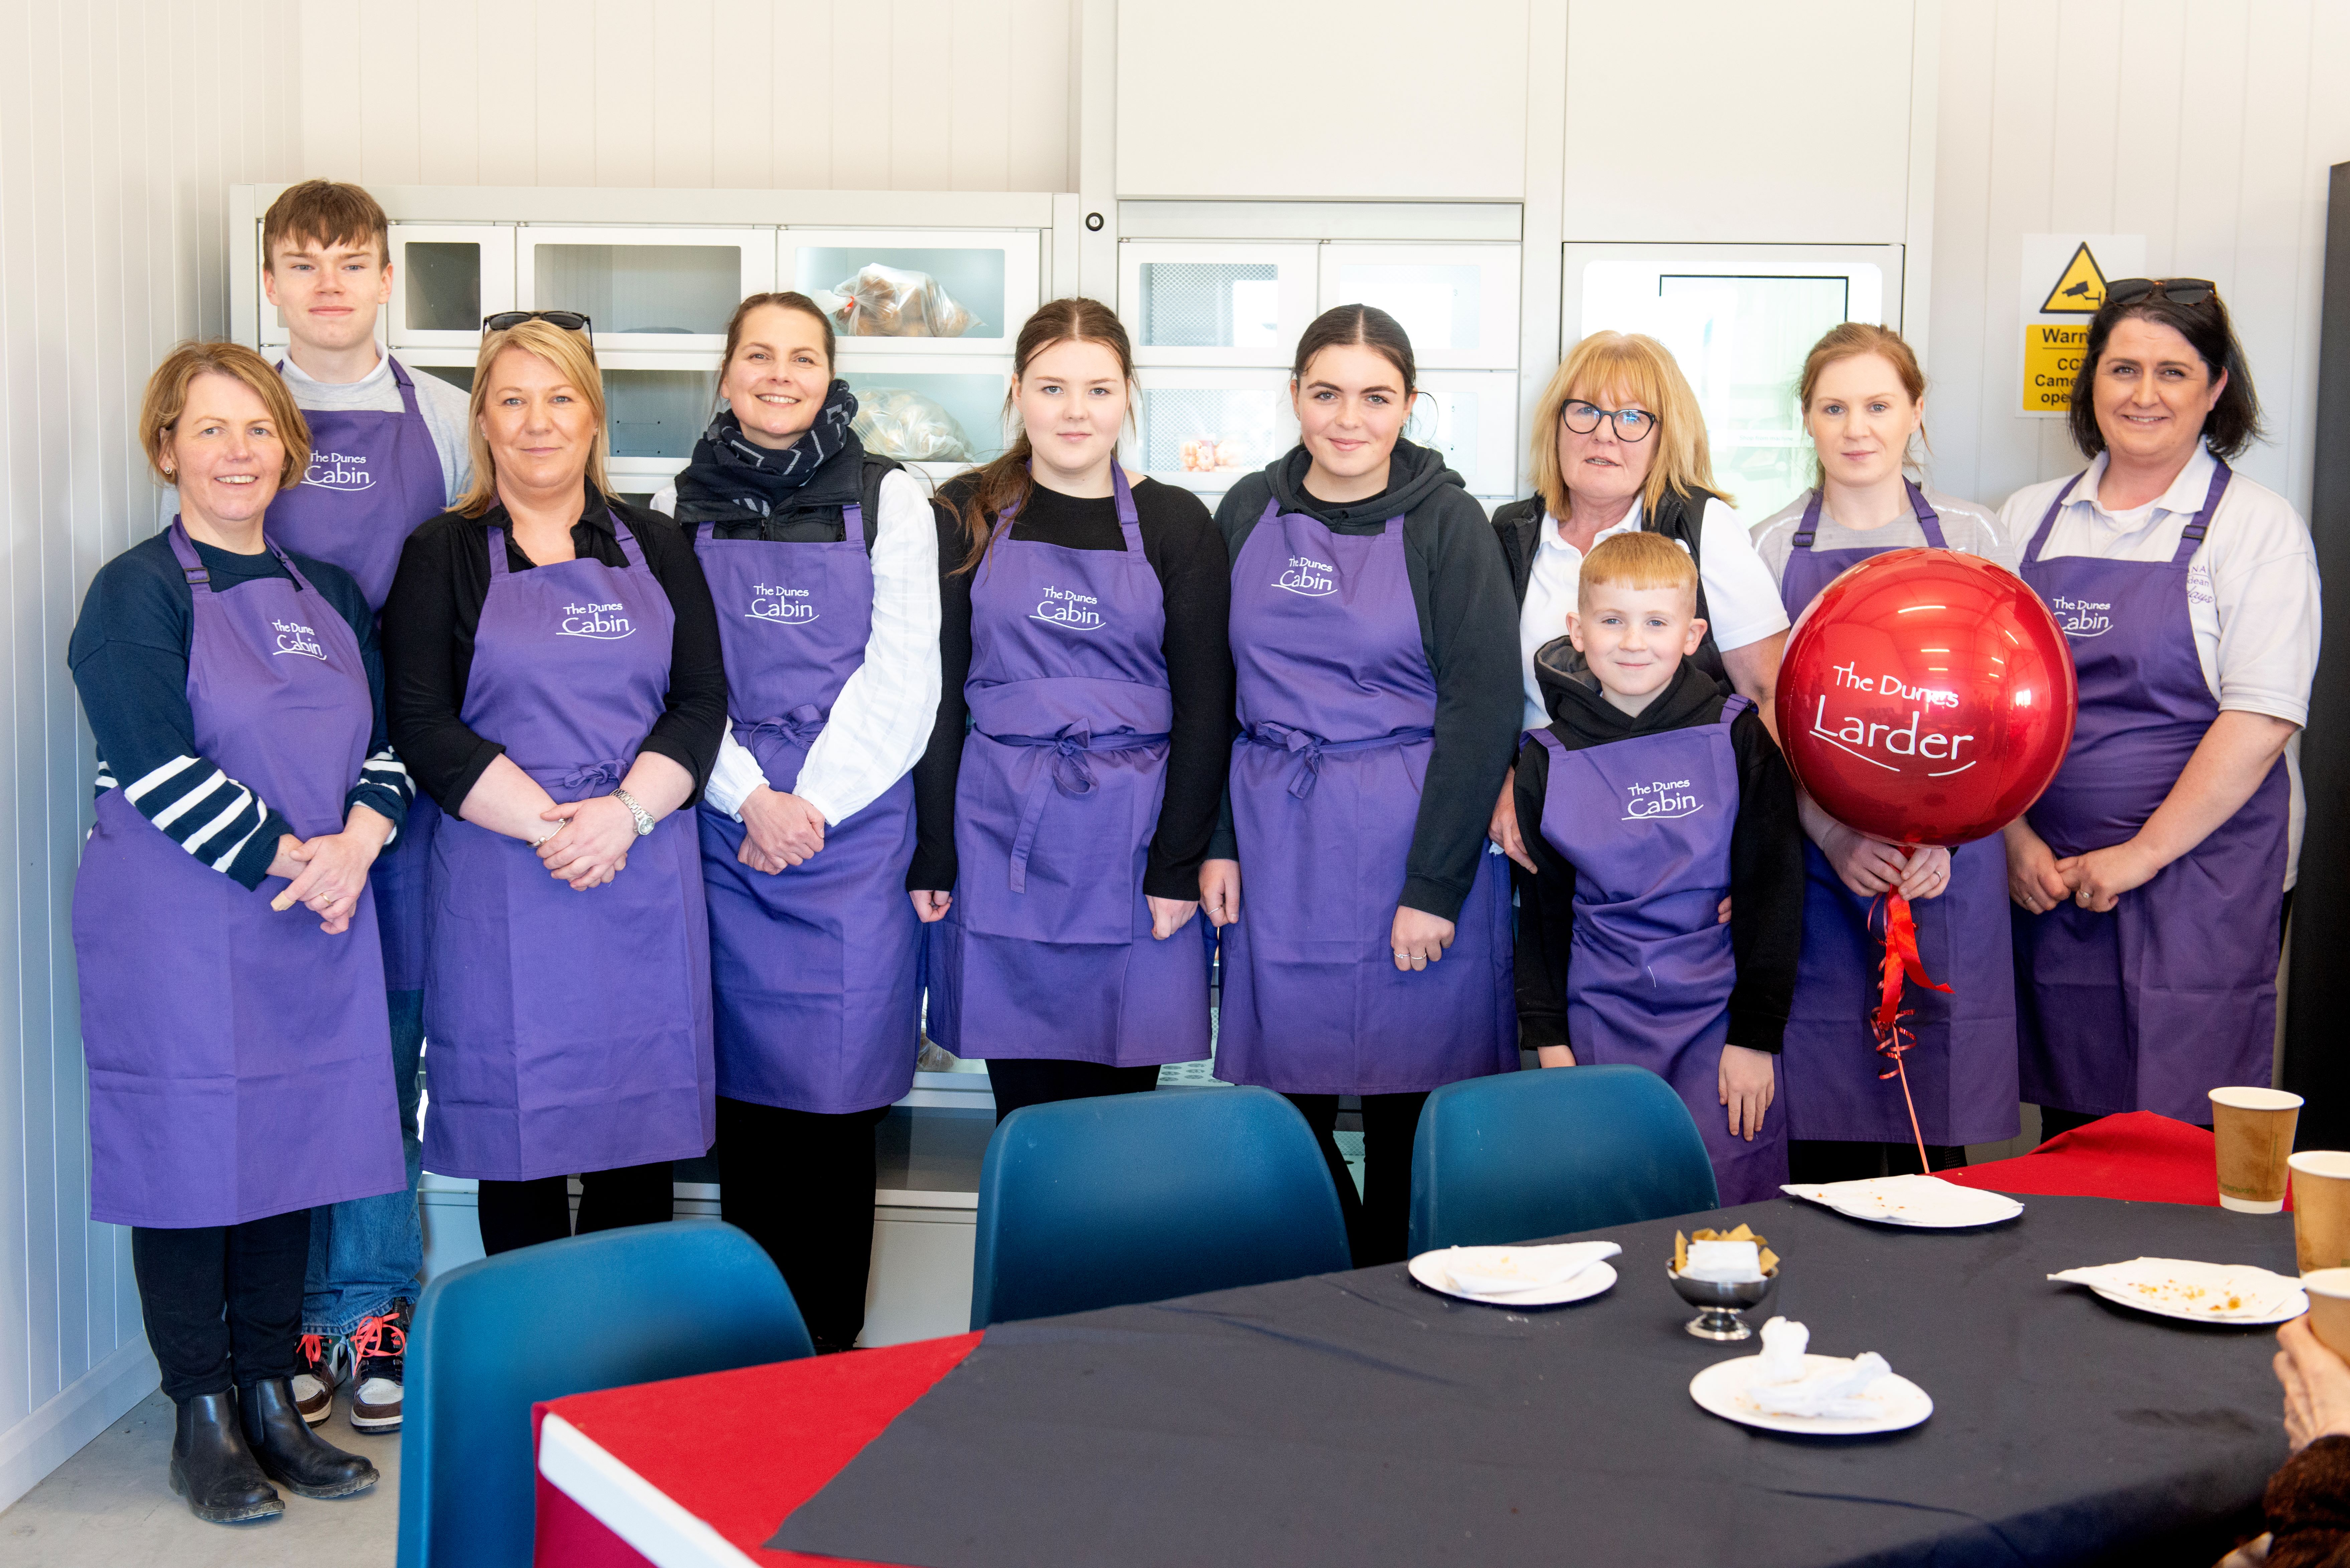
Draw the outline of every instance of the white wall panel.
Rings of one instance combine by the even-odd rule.
[[[66,641],[83,590],[97,568],[168,514],[135,449],[130,428],[147,372],[175,339],[226,330],[225,190],[232,182],[286,178],[294,170],[299,115],[281,93],[220,91],[220,83],[287,81],[295,72],[294,0],[235,0],[202,11],[116,0],[21,0],[0,10],[0,54],[14,68],[0,104],[0,506],[5,506],[5,550],[0,567],[0,840],[8,851],[0,883],[0,1507],[11,1501],[154,1385],[130,1271],[127,1231],[89,1223],[85,1096],[69,923],[72,878],[88,817],[93,757],[65,663]]]
[[[2211,277],[2228,300],[2268,415],[2271,439],[2239,460],[2239,469],[2307,509],[2327,168],[2350,157],[2350,100],[2336,87],[2350,66],[2350,9],[2310,0],[1989,0],[1946,9],[1941,44],[1929,430],[1938,485],[1994,504],[2020,487],[2079,467],[2062,421],[2021,417],[2020,236],[2026,232],[2145,234],[2151,274]]]
[[[1900,244],[1906,239],[1913,7],[1907,5],[1853,5],[1846,0],[1785,0],[1760,8],[1744,0],[1680,0],[1666,11],[1606,0],[1569,0],[1566,47],[1565,234],[1569,241],[1835,244]],[[1669,15],[1670,41],[1659,37],[1659,17]]]
[[[1117,193],[1121,197],[1520,200],[1524,193],[1526,80],[1516,67],[1529,36],[1527,0],[1459,0],[1437,8],[1421,0],[1357,0],[1340,14],[1325,5],[1262,4],[1262,0],[1121,0],[1118,9]],[[1642,70],[1643,96],[1652,98],[1656,76]]]
[[[1072,0],[881,0],[849,9],[818,0],[285,0],[300,13],[301,83],[336,82],[340,62],[356,61],[359,88],[286,86],[300,98],[299,172],[384,184],[997,191],[1071,189]]]

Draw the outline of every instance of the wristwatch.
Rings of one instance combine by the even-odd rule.
[[[634,821],[636,835],[640,837],[651,834],[656,825],[655,820],[629,792],[622,788],[615,788],[611,793],[629,812]]]

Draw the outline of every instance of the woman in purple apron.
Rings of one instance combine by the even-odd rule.
[[[714,1123],[707,922],[692,813],[724,730],[724,680],[716,619],[691,546],[658,515],[613,504],[603,470],[604,410],[600,379],[579,317],[560,313],[485,331],[474,383],[474,483],[463,504],[411,536],[384,612],[392,729],[421,786],[443,805],[432,868],[425,1013],[430,1049],[425,1168],[479,1180],[483,1244],[492,1253],[571,1233],[566,1177],[582,1175],[581,1231],[668,1219],[671,1161],[706,1152]]]
[[[271,1479],[307,1497],[342,1497],[373,1486],[375,1467],[322,1443],[304,1422],[293,1392],[311,1206],[400,1191],[404,1178],[369,869],[405,816],[407,782],[385,743],[371,619],[359,587],[338,567],[292,557],[263,531],[272,497],[303,471],[309,435],[284,386],[257,355],[234,344],[187,344],[176,348],[149,381],[140,431],[159,478],[178,487],[180,515],[166,533],[131,548],[98,574],[74,631],[70,659],[101,754],[96,821],[76,881],[73,923],[89,1085],[91,1219],[130,1227],[147,1334],[178,1411],[170,1480],[200,1518],[226,1522],[281,1513]]]
[[[712,942],[722,1216],[760,1241],[782,1270],[820,1351],[851,1349],[863,1323],[873,1232],[877,1129],[889,1105],[910,1090],[919,1043],[920,927],[903,886],[915,846],[912,767],[931,736],[939,691],[938,535],[928,498],[895,462],[868,456],[851,427],[857,399],[833,375],[830,320],[804,295],[770,293],[743,300],[730,324],[720,392],[726,402],[678,478],[671,509],[693,541],[718,609],[733,722],[698,815]]]
[[[1511,974],[1508,879],[1483,836],[1518,723],[1513,620],[1507,571],[1483,513],[1438,453],[1399,440],[1414,390],[1414,360],[1404,331],[1382,310],[1348,305],[1321,316],[1301,338],[1291,383],[1303,443],[1227,493],[1218,516],[1232,556],[1231,631],[1241,732],[1230,753],[1231,827],[1202,875],[1202,891],[1224,944],[1217,1075],[1287,1094],[1323,1139],[1359,1267],[1402,1258],[1407,1240],[1411,1147],[1425,1094],[1445,1083],[1515,1068],[1518,1058]],[[1361,1096],[1366,1174],[1361,1202],[1333,1137],[1340,1096]]]
[[[1021,431],[1004,456],[941,490],[962,545],[942,590],[941,696],[932,744],[915,772],[920,842],[907,882],[928,929],[929,1033],[949,1052],[987,1061],[999,1118],[1027,1104],[1152,1088],[1161,1064],[1205,1059],[1210,1050],[1207,946],[1186,929],[1198,910],[1199,867],[1215,826],[1231,712],[1222,542],[1196,497],[1150,481],[1133,485],[1115,457],[1133,379],[1125,328],[1098,301],[1069,297],[1045,305],[1020,328],[1011,398]]]
[[[2083,473],[2011,496],[2002,519],[2026,545],[2021,572],[2065,626],[2080,684],[2073,743],[2056,780],[2006,836],[2025,1101],[2042,1106],[2044,1137],[2112,1112],[2146,1109],[2208,1126],[2212,1086],[2270,1084],[2293,777],[2286,746],[2304,721],[2319,639],[2318,580],[2307,530],[2287,503],[2227,466],[2259,431],[2258,404],[2222,303],[2208,281],[2130,279],[2113,283],[2091,327],[2070,410],[2071,434],[2093,461]]]
[[[1801,968],[1780,1064],[1794,1180],[1823,1182],[1917,1171],[1918,1135],[1935,1170],[1965,1164],[1965,1145],[2013,1137],[2018,1125],[2012,967],[1998,935],[2006,919],[2005,860],[1997,841],[1908,854],[1837,824],[1804,798],[1807,878]],[[1907,343],[1885,327],[1851,322],[1830,330],[1808,355],[1798,393],[1822,471],[1818,486],[1754,528],[1756,549],[1777,576],[1787,614],[1798,618],[1841,572],[1887,550],[1920,546],[1966,550],[2011,566],[2013,555],[1983,509],[1945,498],[1933,502],[1902,476],[1911,441],[1921,430],[1925,380]],[[1897,888],[1913,901],[1919,950],[1929,974],[1950,992],[1911,988],[1905,1002],[1915,1046],[1904,1058],[1908,1086],[1887,1078],[1869,1023],[1883,957],[1881,898]]]

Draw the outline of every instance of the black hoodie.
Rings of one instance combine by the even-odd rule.
[[[1434,735],[1399,903],[1449,920],[1456,919],[1473,882],[1494,805],[1519,729],[1523,699],[1518,670],[1517,622],[1507,566],[1485,513],[1438,452],[1399,439],[1392,452],[1388,489],[1367,500],[1339,504],[1315,500],[1303,489],[1311,457],[1302,446],[1237,483],[1218,507],[1217,519],[1233,563],[1271,500],[1283,511],[1310,514],[1339,535],[1371,535],[1401,513],[1406,562],[1425,652],[1437,689]],[[1228,814],[1210,854],[1229,859],[1237,854]]]
[[[1731,846],[1731,936],[1736,971],[1730,1006],[1729,1044],[1775,1054],[1780,1050],[1795,981],[1802,930],[1806,865],[1793,776],[1754,708],[1732,720],[1731,736],[1739,771],[1740,802]],[[1566,1003],[1576,871],[1540,832],[1548,781],[1549,751],[1530,738],[1518,754],[1515,797],[1522,838],[1539,873],[1518,872],[1519,921],[1514,968],[1522,1044],[1529,1047],[1569,1044]],[[1666,689],[1636,717],[1611,705],[1564,637],[1536,651],[1535,674],[1553,720],[1550,732],[1568,752],[1639,736],[1717,723],[1731,692],[1689,660],[1683,662]]]

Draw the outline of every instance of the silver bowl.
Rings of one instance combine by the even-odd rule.
[[[1701,1311],[1685,1325],[1687,1334],[1712,1341],[1740,1341],[1751,1337],[1754,1332],[1739,1315],[1761,1304],[1773,1290],[1780,1272],[1776,1263],[1762,1280],[1731,1283],[1688,1278],[1668,1268],[1668,1276],[1678,1295]]]

